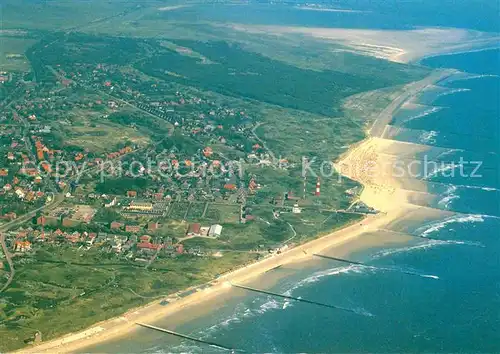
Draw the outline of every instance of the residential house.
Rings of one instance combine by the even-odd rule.
[[[17,218],[17,214],[13,212],[8,212],[10,213],[7,213],[0,217],[1,219],[8,220],[13,220]]]
[[[16,241],[14,245],[14,250],[17,252],[26,252],[30,250],[31,250],[31,242],[27,241]]]
[[[201,226],[199,223],[193,223],[192,225],[191,223],[188,229],[187,236],[200,236],[200,232]]]
[[[125,231],[128,232],[134,233],[138,233],[140,232],[142,228],[140,226],[136,225],[126,225],[125,227]]]
[[[148,242],[142,243],[142,242],[137,244],[137,248],[141,250],[148,251],[155,251],[159,249],[163,248],[163,246],[159,244],[153,244]]]
[[[128,190],[130,191],[127,191],[127,196],[131,198],[133,198],[137,197],[137,191],[132,190]]]
[[[97,237],[97,233],[89,233],[87,243],[90,245],[92,245],[96,239]]]
[[[46,218],[43,216],[41,216],[37,218],[37,225],[40,225],[45,226],[46,224]]]
[[[71,234],[66,234],[65,236],[66,240],[72,243],[76,243],[80,241],[81,235],[79,232],[75,232]]]
[[[157,222],[152,222],[148,224],[148,230],[149,232],[153,232],[159,229],[160,228],[160,224]]]
[[[117,221],[112,221],[110,225],[110,229],[121,229],[123,227],[123,223],[121,223]]]
[[[203,236],[208,236],[208,235],[210,228],[211,227],[201,227],[200,230],[200,235]]]

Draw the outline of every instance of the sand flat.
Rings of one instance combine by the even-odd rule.
[[[421,28],[413,30],[379,30],[357,29],[333,28],[278,26],[231,24],[232,29],[253,33],[262,33],[283,35],[288,34],[306,35],[319,39],[331,41],[344,45],[347,51],[396,62],[407,63],[424,57],[441,53],[473,50],[486,47],[497,47],[500,39],[498,35],[477,31],[454,28]]]

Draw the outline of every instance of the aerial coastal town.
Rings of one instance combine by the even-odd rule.
[[[260,123],[242,108],[229,106],[188,92],[174,91],[168,84],[143,82],[137,74],[121,72],[119,67],[99,63],[94,67],[79,65],[75,74],[56,65],[57,69],[49,68],[57,80],[52,86],[30,84],[21,79],[14,85],[19,97],[10,103],[3,116],[2,149],[4,166],[1,170],[2,220],[9,222],[34,209],[38,210],[31,221],[5,233],[6,244],[17,256],[26,255],[47,243],[75,245],[86,248],[97,247],[138,260],[152,252],[172,255],[186,252],[197,255],[212,254],[201,247],[184,248],[182,241],[198,237],[224,240],[224,224],[245,224],[257,220],[267,223],[280,219],[281,213],[300,214],[302,208],[330,208],[321,203],[320,178],[314,178],[314,188],[306,187],[307,176],[296,176],[298,188],[273,194],[259,181],[258,170],[264,168],[279,171],[296,170],[301,161],[291,161],[268,150],[255,132]],[[158,142],[144,134],[139,124],[163,124],[163,136]],[[170,142],[170,139],[195,143],[186,150]],[[125,123],[119,132],[109,131],[115,122]],[[128,115],[139,117],[142,121],[136,124]],[[257,246],[267,253],[269,244]],[[272,248],[279,249],[279,241]]]
[[[95,65],[80,64],[73,68],[57,64],[47,68],[55,80],[49,84],[35,84],[5,71],[3,84],[10,87],[12,99],[6,106],[2,118],[2,159],[1,179],[2,221],[14,222],[18,216],[37,209],[30,221],[6,232],[4,237],[8,248],[16,257],[27,256],[47,244],[66,244],[85,249],[96,247],[136,261],[147,261],[154,257],[187,253],[200,256],[220,254],[220,250],[208,250],[201,246],[185,247],[182,242],[195,238],[208,238],[228,243],[236,225],[257,222],[269,223],[282,221],[282,214],[301,214],[303,208],[328,212],[361,214],[373,211],[359,206],[346,210],[328,205],[321,196],[320,176],[307,181],[307,175],[297,174],[292,188],[273,193],[259,176],[259,171],[296,171],[301,168],[301,161],[293,157],[279,156],[267,148],[256,132],[261,122],[244,107],[238,107],[190,90],[181,91],[176,85],[143,77],[138,72],[125,70],[121,66],[99,63]],[[281,242],[264,242],[248,250],[266,252],[280,250]],[[347,200],[356,190],[346,191]],[[121,123],[119,132],[113,130]]]
[[[0,337],[7,338],[0,350],[11,350],[86,328],[163,296],[169,296],[207,283],[227,273],[263,259],[267,259],[378,212],[359,200],[363,185],[341,175],[332,162],[366,136],[366,128],[406,83],[427,77],[429,69],[382,62],[359,55],[355,69],[332,71],[324,70],[331,48],[301,42],[318,53],[318,59],[309,61],[295,50],[296,38],[284,43],[271,36],[230,33],[225,29],[210,26],[186,36],[181,30],[160,37],[95,34],[85,26],[103,26],[130,15],[157,9],[125,6],[123,11],[98,20],[83,21],[79,27],[68,26],[65,31],[29,29],[20,26],[0,31],[4,46],[0,51],[0,294]],[[378,77],[362,71],[375,63],[384,68]],[[268,50],[280,46],[286,57],[271,57]]]

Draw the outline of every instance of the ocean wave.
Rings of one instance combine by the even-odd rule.
[[[444,197],[440,200],[439,200],[437,204],[441,207],[445,209],[449,209],[449,208],[453,202],[461,197],[457,194],[455,194],[458,188],[452,184],[443,195]]]
[[[193,344],[193,342],[186,340],[180,343],[180,344],[169,348],[165,348],[157,347],[150,353],[156,354],[179,353],[204,353],[203,348],[199,345]],[[216,351],[216,348],[214,348],[214,351]],[[222,348],[221,351],[222,353]]]
[[[473,215],[463,215],[455,216],[445,219],[441,221],[425,225],[415,230],[415,234],[416,233],[423,237],[427,237],[431,234],[436,232],[442,229],[451,224],[458,223],[479,223],[484,221],[485,215],[477,215],[471,214]]]
[[[440,279],[439,276],[426,274],[420,274],[418,275],[425,278],[429,278],[438,280]]]
[[[413,120],[416,119],[422,118],[434,113],[441,111],[444,107],[433,107],[431,108],[426,110],[414,116],[410,116],[409,118],[404,119],[404,122],[408,122]]]
[[[480,187],[481,190],[488,191],[499,191],[499,189],[491,187]]]
[[[384,267],[379,267],[380,270],[390,271],[394,272],[398,272],[411,275],[418,276],[423,278],[427,278],[439,280],[439,276],[431,274],[424,274],[414,270],[409,270],[405,268],[397,267],[388,267],[382,266]]]
[[[444,172],[451,171],[452,171],[461,166],[462,165],[454,163],[448,164],[441,163],[441,167],[436,168],[435,170],[429,173],[426,172],[423,178],[425,180],[429,180],[429,179],[434,177],[441,173],[444,174]]]
[[[401,253],[407,253],[416,251],[427,250],[436,247],[440,246],[453,245],[464,245],[484,247],[481,243],[475,242],[466,241],[444,240],[430,240],[423,243],[411,246],[399,248],[387,249],[382,250],[376,253],[373,257],[375,259],[381,258]],[[426,277],[434,277],[436,276],[430,275],[426,275]]]
[[[459,77],[453,77],[448,79],[447,81],[448,83],[458,81],[463,81],[476,79],[487,78],[499,78],[500,76],[495,74],[481,74],[475,75],[472,74],[468,75],[462,75]]]
[[[283,309],[284,305],[282,302],[277,300],[277,299],[269,297],[267,302],[266,302],[259,307],[255,312],[259,314],[263,314],[270,310],[281,309]]]
[[[442,198],[442,199],[438,201],[438,206],[439,206],[445,209],[449,209],[451,205],[453,202],[454,201],[460,198],[460,196],[456,195],[449,195]]]
[[[435,159],[441,158],[445,156],[451,155],[457,152],[463,152],[466,150],[460,149],[450,149],[443,152],[438,155],[437,155]]]
[[[321,278],[326,277],[351,273],[357,274],[361,274],[369,272],[373,272],[376,271],[376,268],[371,266],[353,264],[347,266],[332,268],[327,270],[321,271],[315,273],[309,277],[302,280],[293,288],[289,290],[290,292],[294,290],[307,284],[315,283],[321,279]]]
[[[477,189],[485,191],[500,191],[500,189],[492,187],[475,186],[467,185],[454,185],[459,188],[470,189]]]
[[[435,136],[436,137],[438,136],[438,132],[436,131],[426,131],[421,134],[419,138],[420,143],[425,144],[435,144],[436,142]]]
[[[443,92],[437,95],[436,98],[444,96],[446,96],[454,94],[464,92],[468,92],[472,90],[468,88],[457,88],[455,89],[450,89]]]

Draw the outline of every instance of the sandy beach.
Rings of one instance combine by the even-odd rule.
[[[383,213],[369,216],[360,222],[305,244],[239,269],[223,276],[213,282],[211,287],[193,294],[164,306],[157,301],[139,309],[132,310],[120,317],[99,323],[85,331],[68,335],[32,348],[26,348],[20,351],[26,353],[45,352],[56,353],[64,353],[73,352],[89,346],[125,335],[130,331],[137,328],[136,322],[152,323],[162,318],[176,313],[184,309],[213,299],[231,288],[231,283],[239,284],[247,282],[276,267],[284,264],[298,262],[311,259],[313,253],[320,253],[325,249],[344,244],[360,237],[364,232],[376,231],[405,214],[405,210],[395,210],[388,213]]]
[[[101,343],[124,336],[137,328],[136,323],[152,323],[166,317],[171,316],[191,307],[212,301],[232,288],[231,283],[244,284],[279,266],[313,260],[313,253],[330,252],[337,247],[344,254],[365,248],[374,247],[373,238],[365,241],[362,237],[363,234],[376,233],[387,228],[391,224],[413,212],[419,211],[418,218],[425,218],[433,213],[431,209],[424,208],[411,204],[412,193],[402,188],[387,167],[385,154],[389,153],[395,156],[411,156],[426,149],[425,146],[403,143],[375,137],[369,137],[362,142],[353,146],[335,165],[346,176],[361,183],[364,187],[359,200],[381,211],[377,214],[368,215],[364,219],[332,233],[267,258],[224,275],[209,283],[209,287],[180,299],[167,297],[153,302],[141,308],[133,309],[121,316],[99,323],[83,331],[67,335],[30,348],[24,348],[19,352],[28,353],[39,353],[43,352],[58,353],[74,352]],[[412,99],[416,93],[437,80],[442,76],[433,74],[432,79],[404,98]],[[385,110],[381,113],[384,119],[399,108],[399,104],[390,106],[392,111]],[[400,239],[389,239],[389,242],[405,242],[409,239],[403,235]],[[170,301],[168,305],[159,304],[164,299]],[[377,241],[384,244],[384,237]]]

